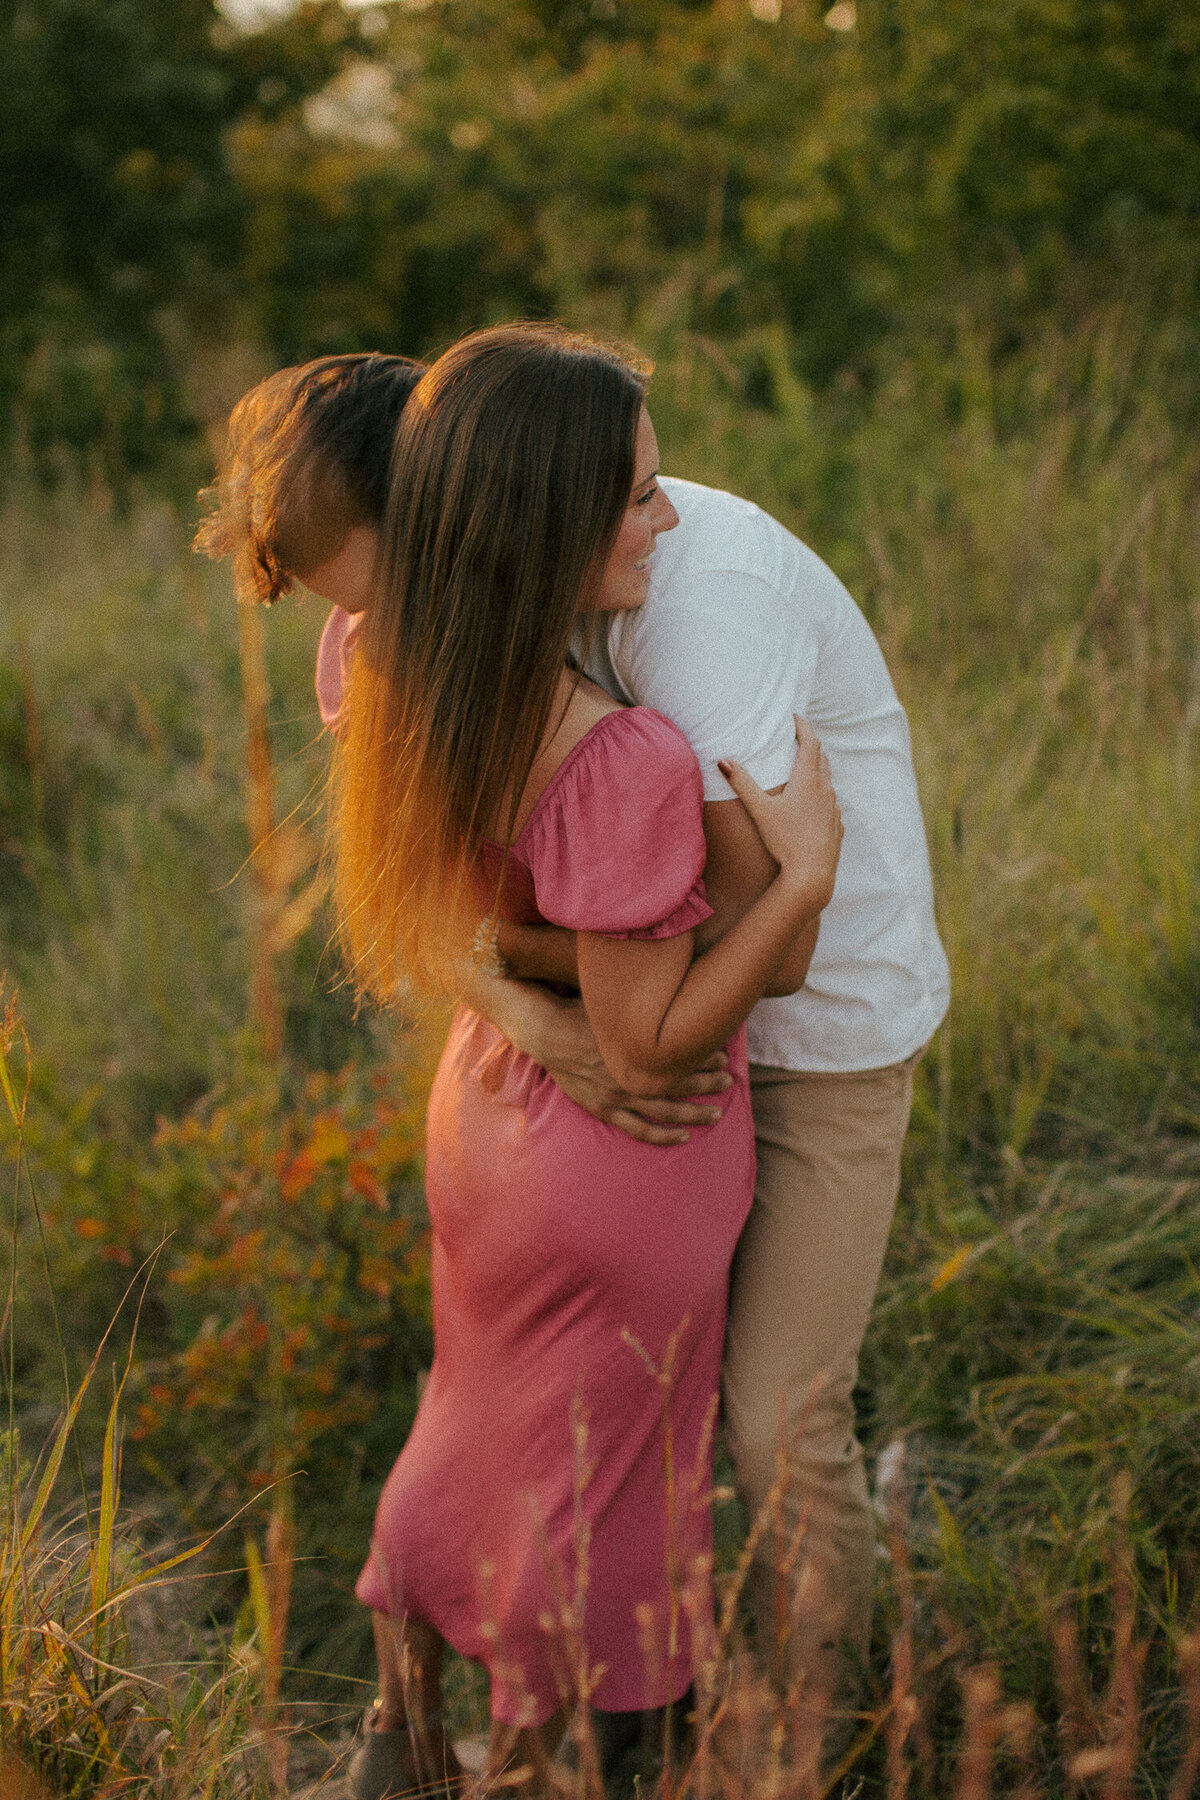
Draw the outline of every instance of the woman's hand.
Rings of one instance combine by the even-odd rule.
[[[765,793],[741,765],[727,760],[718,765],[753,821],[765,845],[788,885],[804,891],[818,910],[828,904],[832,894],[844,828],[830,776],[829,763],[811,726],[795,715],[797,754],[787,785],[776,793]]]

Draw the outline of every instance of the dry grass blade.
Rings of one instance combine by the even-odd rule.
[[[11,1117],[19,1135],[23,1131],[31,1076],[31,1058],[29,1042],[18,1006],[18,995],[15,988],[5,1001],[7,974],[0,975],[0,1000],[4,1006],[3,1016],[0,1020],[0,1089],[3,1093]],[[19,1035],[25,1052],[26,1073],[20,1100],[8,1066],[8,1058]]]
[[[1000,1683],[995,1669],[983,1668],[969,1671],[963,1679],[964,1711],[963,1734],[955,1792],[956,1800],[990,1800],[996,1749],[1001,1736]]]
[[[1026,1702],[1016,1702],[1003,1707],[1000,1716],[1000,1728],[1003,1742],[1009,1746],[1018,1764],[1019,1776],[1017,1783],[1008,1800],[1044,1800],[1044,1789],[1037,1779],[1034,1767],[1034,1748],[1036,1736],[1036,1716],[1032,1706]]]
[[[287,1738],[280,1700],[295,1557],[295,1529],[290,1485],[278,1488],[268,1527],[266,1545],[267,1550],[268,1626],[264,1676],[263,1717],[268,1746],[268,1760],[273,1784],[278,1794],[287,1794]]]
[[[73,1396],[64,1418],[52,1442],[44,1471],[33,1498],[17,1548],[18,1563],[26,1557],[40,1530],[48,1503],[56,1483],[63,1459],[81,1407],[120,1312],[120,1306],[106,1329],[92,1360]],[[121,1304],[122,1308],[137,1279],[137,1275],[126,1288]],[[5,1571],[5,1581],[11,1580],[11,1571]]]
[[[0,1800],[54,1800],[47,1788],[18,1760],[7,1752],[0,1752]]]
[[[99,1659],[102,1651],[102,1636],[109,1597],[115,1523],[120,1500],[121,1465],[120,1406],[132,1368],[142,1308],[149,1283],[160,1252],[156,1251],[137,1274],[144,1277],[133,1324],[125,1366],[107,1414],[102,1455],[100,1503],[90,1561],[92,1607],[94,1622],[94,1655]]]
[[[1135,1640],[1135,1601],[1128,1530],[1131,1484],[1127,1474],[1122,1474],[1114,1486],[1114,1516],[1118,1536],[1112,1557],[1113,1631],[1113,1660],[1106,1706],[1106,1734],[1110,1756],[1102,1789],[1103,1800],[1132,1800],[1139,1748],[1139,1688],[1146,1647]]]
[[[1169,1791],[1168,1800],[1191,1800],[1200,1782],[1200,1635],[1193,1634],[1182,1639],[1177,1649],[1182,1681],[1182,1693],[1184,1708],[1184,1749]]]
[[[906,1533],[909,1500],[907,1480],[902,1468],[888,1488],[888,1545],[899,1610],[899,1625],[892,1638],[892,1680],[889,1715],[885,1725],[887,1800],[906,1800],[912,1772],[904,1749],[920,1708],[912,1689],[914,1670],[914,1625],[915,1607]]]

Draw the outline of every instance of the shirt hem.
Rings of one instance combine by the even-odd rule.
[[[927,1045],[948,1012],[948,1002],[939,1009],[935,1005],[894,1044],[878,1044],[857,1054],[837,1057],[823,1056],[805,1048],[789,1049],[777,1041],[769,1045],[749,1045],[749,1062],[751,1067],[774,1068],[800,1074],[860,1074],[888,1068],[906,1060]]]

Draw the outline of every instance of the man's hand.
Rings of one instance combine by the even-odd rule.
[[[630,1095],[617,1086],[602,1060],[580,1000],[562,998],[522,981],[496,979],[476,972],[465,996],[468,1004],[495,1025],[514,1046],[544,1067],[563,1092],[588,1113],[640,1142],[666,1147],[688,1141],[691,1130],[711,1126],[722,1116],[719,1109],[701,1103],[707,1097],[726,1092],[733,1085],[724,1053],[715,1053],[696,1072],[681,1080],[673,1094],[659,1098]]]
[[[732,1084],[725,1053],[717,1053],[692,1075],[682,1079],[673,1095],[658,1099],[630,1095],[616,1087],[604,1064],[597,1056],[598,1076],[549,1067],[547,1072],[566,1095],[594,1117],[617,1128],[636,1141],[659,1146],[678,1145],[688,1141],[691,1128],[711,1126],[721,1117],[720,1110],[695,1103],[696,1097],[725,1092]]]

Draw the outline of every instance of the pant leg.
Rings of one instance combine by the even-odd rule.
[[[806,1687],[830,1698],[852,1694],[869,1649],[875,1568],[875,1531],[852,1405],[859,1353],[879,1277],[899,1186],[901,1148],[911,1107],[914,1058],[886,1069],[828,1077],[756,1066],[750,1070],[759,1165],[755,1200],[734,1261],[723,1379],[727,1437],[741,1494],[752,1521],[758,1516],[777,1477],[782,1442],[791,1475],[751,1566],[750,1589],[762,1658],[775,1679],[785,1686],[803,1671]],[[779,1563],[806,1514],[799,1555],[789,1578],[780,1578]]]

